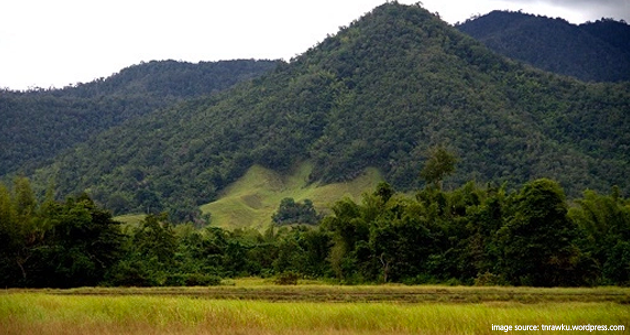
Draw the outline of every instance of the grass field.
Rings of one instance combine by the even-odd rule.
[[[291,286],[279,286],[256,282],[236,282],[231,285],[185,288],[84,288],[69,290],[5,290],[0,296],[0,334],[64,335],[69,334],[341,334],[480,334],[501,333],[492,329],[492,325],[623,325],[630,328],[630,290],[619,288],[571,289],[550,289],[487,287],[399,286],[335,286],[318,284]],[[627,330],[606,333],[628,334]],[[552,331],[560,334],[577,332]]]
[[[358,200],[362,193],[373,189],[383,179],[377,170],[372,168],[366,169],[364,174],[349,182],[324,185],[316,183],[308,184],[308,176],[312,170],[312,163],[301,163],[290,175],[283,175],[256,165],[249,169],[245,175],[228,187],[217,201],[201,206],[202,213],[211,213],[213,226],[230,229],[242,227],[250,227],[258,229],[263,229],[271,223],[271,217],[283,198],[292,197],[295,201],[312,200],[318,211],[324,210],[331,204],[345,196]]]
[[[356,201],[364,192],[372,190],[383,179],[376,168],[367,168],[363,174],[350,182],[323,185],[316,183],[308,184],[307,179],[312,170],[312,163],[305,162],[296,167],[292,173],[286,176],[257,165],[250,168],[245,175],[224,190],[219,199],[213,202],[200,206],[203,213],[212,213],[212,226],[228,229],[243,228],[253,228],[262,230],[270,225],[272,215],[277,209],[282,199],[286,197],[290,197],[297,201],[311,199],[319,212],[327,210],[328,206],[346,196]],[[135,226],[146,217],[142,214],[129,214],[115,217],[114,219],[128,225]]]
[[[123,215],[117,216],[113,219],[115,220],[122,223],[126,225],[135,226],[139,225],[140,222],[145,219],[146,215],[144,214],[126,214],[128,215]]]

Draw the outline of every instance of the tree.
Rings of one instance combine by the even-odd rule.
[[[306,199],[302,202],[297,202],[292,198],[289,197],[282,200],[277,211],[272,216],[273,222],[279,225],[294,224],[317,224],[321,218],[317,213],[313,205],[313,203],[310,199]]]
[[[113,221],[110,213],[100,208],[85,194],[75,198],[70,197],[64,202],[56,202],[52,197],[52,190],[48,192],[46,199],[41,204],[37,201],[27,178],[17,178],[11,193],[4,185],[0,185],[0,238],[2,242],[0,249],[0,285],[7,287],[55,287],[92,286],[100,283],[111,266],[119,260],[121,244],[123,239],[118,222]]]
[[[154,215],[150,214],[141,222],[140,227],[133,229],[125,247],[126,253],[119,263],[114,266],[108,273],[107,281],[112,285],[133,286],[157,286],[164,285],[168,279],[168,275],[175,266],[175,255],[177,251],[178,240],[165,214]]]
[[[0,182],[0,283],[5,284],[14,281],[15,275],[16,265],[14,257],[15,252],[19,249],[21,242],[17,221],[17,215],[11,194],[7,188]]]
[[[14,180],[13,191],[8,193],[4,187],[4,191],[0,189],[0,201],[1,219],[7,221],[0,224],[1,234],[8,240],[2,245],[3,252],[6,256],[5,271],[6,269],[5,286],[26,286],[31,280],[31,272],[39,267],[37,255],[41,250],[47,248],[45,239],[47,231],[51,228],[49,220],[43,219],[39,216],[37,202],[28,179],[24,177],[19,177]]]
[[[360,246],[366,245],[369,238],[369,228],[368,224],[363,216],[365,214],[362,207],[349,198],[343,198],[335,203],[331,209],[333,214],[324,218],[321,223],[322,228],[330,232],[333,244],[330,253],[329,259],[331,267],[333,271],[339,279],[346,279],[353,274],[357,275],[356,260],[356,249],[360,249]]]
[[[69,197],[64,203],[51,203],[42,208],[41,217],[53,224],[52,228],[46,233],[45,247],[39,250],[38,255],[42,260],[43,268],[46,274],[39,278],[40,284],[46,286],[59,287],[94,286],[102,281],[106,273],[122,256],[122,245],[124,237],[120,230],[120,223],[113,220],[110,213],[96,206],[90,197],[84,194],[76,198]]]
[[[143,222],[141,227],[134,235],[134,240],[141,254],[148,258],[155,258],[160,264],[168,265],[172,263],[177,247],[177,238],[165,214],[158,215],[148,215]]]
[[[602,195],[590,190],[585,191],[583,198],[575,200],[577,206],[570,209],[569,216],[579,227],[584,235],[582,237],[581,246],[596,262],[596,271],[602,274],[600,280],[602,284],[626,285],[630,284],[630,236],[630,206],[627,201],[621,198],[619,189],[614,187],[610,195]]]
[[[435,189],[442,189],[442,183],[444,178],[454,173],[455,171],[455,164],[457,163],[457,159],[455,155],[442,146],[438,146],[428,149],[428,158],[424,166],[420,172],[420,177],[425,180],[427,184],[431,184]]]
[[[502,252],[502,257],[500,261],[505,275],[509,282],[516,285],[547,286],[559,286],[576,285],[573,281],[580,253],[575,244],[576,232],[576,227],[567,217],[568,208],[563,190],[557,183],[548,179],[538,179],[523,186],[520,192],[514,196],[505,225],[498,231]]]

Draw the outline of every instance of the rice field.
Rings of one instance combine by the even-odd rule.
[[[485,334],[501,332],[492,329],[492,325],[623,325],[630,328],[630,306],[627,301],[630,290],[617,288],[581,289],[487,288],[420,286],[361,286],[355,287],[316,285],[301,285],[290,287],[267,285],[251,286],[235,285],[217,287],[140,289],[136,288],[85,288],[70,290],[5,290],[0,293],[0,334],[51,335],[82,334],[108,335],[113,334],[358,334]],[[487,298],[472,298],[468,301],[462,297],[479,295],[487,293]],[[408,294],[424,297],[405,299]],[[379,299],[366,299],[365,295],[377,296]],[[606,333],[627,334],[629,330]],[[575,332],[552,331],[557,334]]]

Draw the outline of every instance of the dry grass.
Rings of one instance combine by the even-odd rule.
[[[153,289],[129,289],[129,295],[116,295],[124,289],[83,289],[63,292],[49,291],[26,292],[22,291],[7,291],[0,295],[0,334],[49,335],[84,334],[102,335],[119,334],[311,334],[490,334],[492,324],[565,324],[569,325],[596,324],[608,325],[623,324],[630,328],[630,309],[629,305],[610,302],[557,302],[552,298],[551,302],[523,303],[516,301],[490,301],[475,303],[432,302],[418,303],[398,302],[397,294],[410,289],[427,292],[441,288],[462,294],[475,288],[408,287],[357,287],[345,288],[328,286],[331,297],[341,291],[347,293],[383,290],[384,294],[395,292],[395,298],[388,302],[345,302],[281,301],[219,299],[181,295]],[[262,290],[287,292],[285,287],[261,286],[237,287],[253,291]],[[309,285],[290,289],[322,289],[323,285]],[[548,297],[563,290],[543,290],[542,295]],[[84,295],[89,290],[102,291],[97,295]],[[535,293],[540,289],[526,288],[522,292]],[[626,289],[599,289],[618,293]],[[197,291],[205,288],[191,288],[178,291]],[[586,292],[579,289],[573,289],[575,293]],[[236,287],[223,287],[219,289],[233,289]]]
[[[562,302],[608,302],[622,304],[630,304],[630,288],[609,287],[591,288],[540,288],[518,287],[493,287],[441,286],[369,285],[346,286],[325,284],[314,281],[302,281],[296,286],[274,285],[271,279],[248,278],[224,281],[223,285],[206,287],[164,287],[142,288],[116,288],[98,287],[80,288],[61,290],[57,289],[37,290],[5,290],[4,293],[42,293],[58,295],[91,296],[153,296],[162,297],[175,296],[202,299],[251,300],[282,302],[363,302],[428,303],[472,303],[495,302],[539,303]]]

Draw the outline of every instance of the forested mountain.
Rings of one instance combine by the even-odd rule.
[[[544,70],[575,77],[584,81],[613,82],[630,80],[630,25],[610,19],[604,19],[579,25],[574,25],[560,18],[555,19],[516,12],[494,11],[486,15],[475,18],[457,26],[459,30],[472,36],[496,52],[517,60],[522,61]]]
[[[609,19],[603,19],[595,22],[588,22],[580,25],[579,27],[583,30],[617,48],[626,54],[630,54],[630,26],[626,22]]]
[[[409,6],[389,2],[373,10],[286,64],[281,64],[272,72],[213,96],[190,100],[130,121],[105,132],[57,158],[54,163],[36,174],[34,180],[42,186],[53,180],[62,195],[85,190],[98,202],[118,213],[133,211],[157,212],[168,210],[175,219],[184,219],[197,213],[197,206],[217,198],[220,191],[255,163],[279,171],[288,171],[298,162],[308,160],[314,164],[310,180],[328,182],[353,179],[367,167],[377,167],[394,187],[403,190],[418,186],[418,175],[429,147],[441,145],[458,156],[457,171],[443,186],[448,189],[470,180],[518,185],[540,177],[556,179],[572,197],[589,187],[607,193],[612,185],[618,184],[623,194],[628,194],[630,186],[627,176],[630,153],[630,84],[590,84],[540,71],[500,56],[417,5]]]
[[[154,61],[129,67],[106,79],[102,78],[93,82],[71,86],[62,89],[34,90],[23,92],[4,90],[0,92],[0,176],[17,171],[27,172],[38,166],[42,165],[42,161],[53,157],[60,152],[77,144],[102,131],[132,118],[147,114],[186,98],[195,97],[215,93],[239,82],[259,75],[272,69],[278,62],[271,61],[237,60],[220,62],[203,62],[196,64],[171,61]]]

